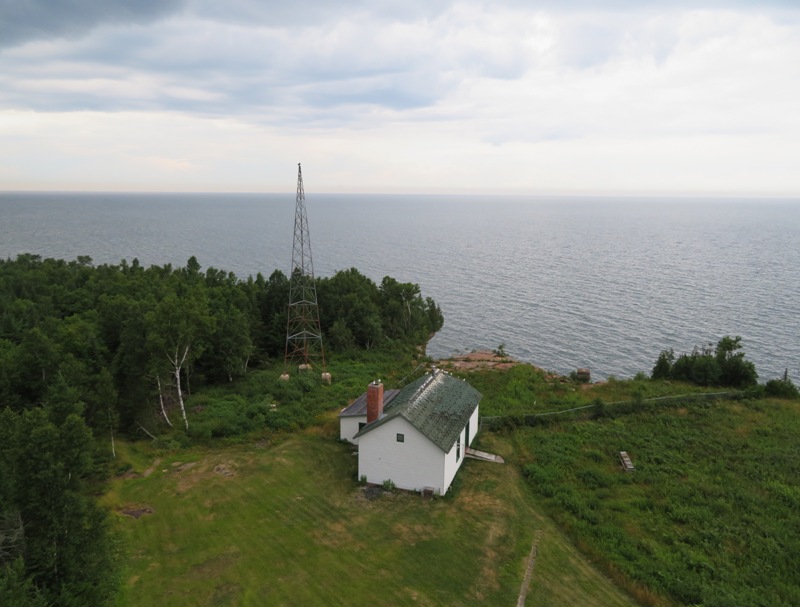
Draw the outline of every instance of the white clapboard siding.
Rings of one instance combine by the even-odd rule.
[[[363,435],[359,441],[359,479],[366,477],[368,483],[381,484],[388,480],[392,481],[397,488],[421,492],[425,487],[432,487],[436,493],[444,493],[448,486],[445,482],[444,469],[444,453],[432,442],[402,417],[397,417]],[[404,442],[397,442],[397,433],[403,434]]]
[[[360,440],[354,438],[355,434],[359,431],[359,423],[366,423],[366,415],[362,415],[360,416],[356,416],[340,417],[340,438],[354,444],[358,444]]]
[[[473,443],[474,439],[478,432],[479,428],[479,405],[477,405],[470,418],[469,423],[469,446]]]

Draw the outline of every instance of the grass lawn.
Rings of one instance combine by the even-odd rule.
[[[623,606],[636,604],[596,571],[538,508],[517,467],[466,460],[451,495],[429,501],[408,493],[385,494],[370,502],[356,483],[356,460],[349,447],[334,440],[330,424],[288,437],[275,444],[189,450],[159,454],[142,443],[122,445],[120,451],[139,476],[114,480],[104,502],[114,510],[128,554],[119,606],[330,605],[516,605],[534,532],[543,531],[526,606]],[[494,435],[484,435],[482,447],[512,457],[510,443]],[[152,508],[138,520],[120,513],[124,508]]]

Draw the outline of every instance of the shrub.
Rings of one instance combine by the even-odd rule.
[[[672,366],[675,360],[674,350],[670,349],[661,351],[651,374],[652,379],[670,379],[672,376]]]
[[[227,437],[242,434],[263,428],[267,422],[268,416],[271,416],[268,397],[257,402],[249,401],[240,396],[229,395],[215,399],[203,399],[204,404],[202,410],[195,415],[190,427],[190,435],[200,438],[212,438]]]
[[[773,379],[766,382],[765,387],[765,393],[769,396],[780,398],[795,399],[800,398],[800,392],[798,389],[789,378],[785,376],[784,379]]]
[[[297,378],[299,386],[303,393],[309,393],[313,391],[315,387],[319,386],[319,381],[316,374],[311,371],[301,372]]]
[[[592,419],[600,419],[606,416],[606,410],[604,402],[598,397],[593,400],[592,406],[592,413],[591,415]]]
[[[507,354],[505,348],[505,343],[500,343],[497,349],[493,350],[493,353],[498,357],[502,358],[506,358]]]
[[[598,450],[593,449],[586,452],[585,455],[589,460],[598,463],[602,462],[606,460],[606,456]]]
[[[652,372],[652,379],[672,379],[686,381],[703,386],[728,386],[742,388],[747,388],[756,384],[758,375],[752,362],[747,361],[741,349],[741,337],[724,336],[719,341],[714,349],[710,344],[702,348],[695,347],[690,354],[681,354],[676,360],[672,348],[661,352]]]
[[[609,479],[607,475],[601,472],[591,468],[587,468],[579,471],[576,475],[579,481],[583,483],[584,486],[591,489],[604,488],[609,486]]]
[[[523,472],[535,489],[541,494],[547,497],[552,497],[555,493],[557,485],[564,475],[558,469],[547,467],[541,464],[536,463],[525,465]]]

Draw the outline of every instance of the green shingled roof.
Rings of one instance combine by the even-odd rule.
[[[368,425],[354,436],[359,437],[396,417],[402,417],[445,452],[449,452],[481,399],[482,395],[464,380],[455,378],[441,371],[434,371],[409,384],[386,406],[383,417]]]

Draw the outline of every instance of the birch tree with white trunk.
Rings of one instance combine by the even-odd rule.
[[[148,314],[148,344],[156,366],[155,375],[159,384],[160,401],[165,419],[171,425],[166,414],[161,393],[160,378],[161,372],[168,372],[173,379],[176,398],[180,409],[185,428],[189,428],[183,392],[183,383],[186,369],[202,354],[208,336],[213,326],[213,319],[209,316],[207,299],[201,285],[196,285],[182,296],[170,294],[158,303],[153,311]]]
[[[162,415],[167,424],[172,428],[173,425],[167,413],[165,406],[162,388],[160,377],[156,376],[158,391],[159,402]]]

